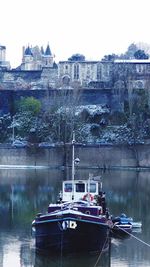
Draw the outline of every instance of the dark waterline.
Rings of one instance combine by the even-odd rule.
[[[39,170],[29,169],[5,169],[0,171],[0,213],[1,217],[0,224],[0,267],[7,267],[11,266],[20,267],[47,267],[51,266],[68,267],[70,266],[75,267],[96,267],[100,266],[105,267],[123,267],[130,266],[134,267],[141,266],[145,267],[150,265],[150,248],[134,238],[128,238],[123,240],[119,239],[111,239],[111,249],[105,253],[100,257],[99,253],[84,255],[64,255],[51,256],[37,252],[34,245],[34,239],[31,235],[31,223],[35,215],[39,212],[45,212],[50,201],[54,203],[61,188],[61,184],[62,180],[70,177],[70,170],[65,171],[44,169]],[[102,175],[103,187],[107,194],[107,201],[111,214],[118,215],[123,212],[134,218],[135,221],[142,221],[143,228],[141,233],[134,233],[134,235],[149,244],[150,242],[150,234],[149,230],[150,218],[149,208],[150,198],[150,171],[143,172],[114,170],[103,173],[99,170],[87,170],[77,170],[76,175],[79,179],[84,178],[88,178],[89,172],[95,175]]]

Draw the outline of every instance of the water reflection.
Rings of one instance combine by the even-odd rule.
[[[35,266],[33,267],[47,267],[51,266],[56,267],[71,267],[69,266],[76,267],[92,267],[97,266],[106,267],[110,267],[110,263],[109,252],[105,253],[104,253],[101,255],[98,253],[89,254],[89,253],[85,255],[81,254],[76,255],[60,256],[61,257],[56,256],[52,256],[50,257],[47,255],[36,254],[35,262]]]
[[[81,267],[93,267],[97,260],[99,255],[80,255],[80,257],[71,255],[70,256],[50,257],[47,255],[40,254],[35,251],[34,240],[31,236],[31,223],[36,213],[46,211],[49,202],[55,202],[58,194],[61,188],[61,183],[63,179],[69,179],[70,175],[70,170],[65,171],[44,169],[40,170],[9,170],[0,170],[0,260],[0,266],[5,267],[13,266],[18,267],[34,267],[63,266]],[[107,194],[107,202],[112,214],[117,215],[123,212],[132,217],[137,221],[142,221],[142,233],[134,233],[135,236],[150,244],[150,233],[149,229],[150,219],[149,207],[150,199],[150,172],[118,171],[114,171],[102,173],[100,170],[87,170],[77,170],[76,175],[79,179],[89,177],[89,172],[96,176],[101,174],[103,182],[103,187]],[[108,252],[102,256],[100,260],[95,267],[98,266],[106,267],[111,266],[115,267],[138,266],[150,266],[150,248],[142,243],[138,242],[135,238],[131,237],[124,240],[112,239],[111,250],[111,257],[109,257]]]

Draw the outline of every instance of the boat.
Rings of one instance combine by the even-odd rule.
[[[140,222],[135,222],[134,223],[133,218],[129,217],[127,217],[127,215],[123,213],[121,215],[113,218],[114,217],[111,217],[113,224],[113,226],[112,231],[114,236],[119,234],[120,235],[127,235],[134,231],[136,230],[134,229],[141,229],[142,225],[142,223]]]
[[[102,181],[89,175],[88,179],[79,180],[75,178],[75,162],[80,161],[74,158],[74,145],[75,141],[73,137],[72,146],[72,178],[69,180],[63,181],[62,186],[62,190],[56,203],[50,203],[45,214],[37,214],[32,223],[32,229],[34,232],[36,249],[45,249],[51,252],[73,253],[80,252],[102,251],[106,251],[109,246],[110,230],[113,225],[106,205],[105,196],[105,192],[102,191]]]

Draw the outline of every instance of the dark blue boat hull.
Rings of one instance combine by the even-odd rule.
[[[70,221],[60,220],[56,220],[58,221],[40,222],[34,223],[35,231],[36,248],[41,249],[47,249],[52,252],[57,252],[61,251],[65,253],[66,252],[72,252],[93,251],[97,251],[106,250],[108,246],[109,240],[109,228],[107,224],[99,223],[88,222],[77,220],[79,221],[75,221],[75,228],[69,228],[64,226]]]

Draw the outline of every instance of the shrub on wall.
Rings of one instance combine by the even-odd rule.
[[[30,112],[34,115],[38,115],[40,113],[41,107],[41,102],[35,98],[33,97],[26,97],[28,98],[24,98],[20,100],[17,104],[17,108],[19,112]]]

